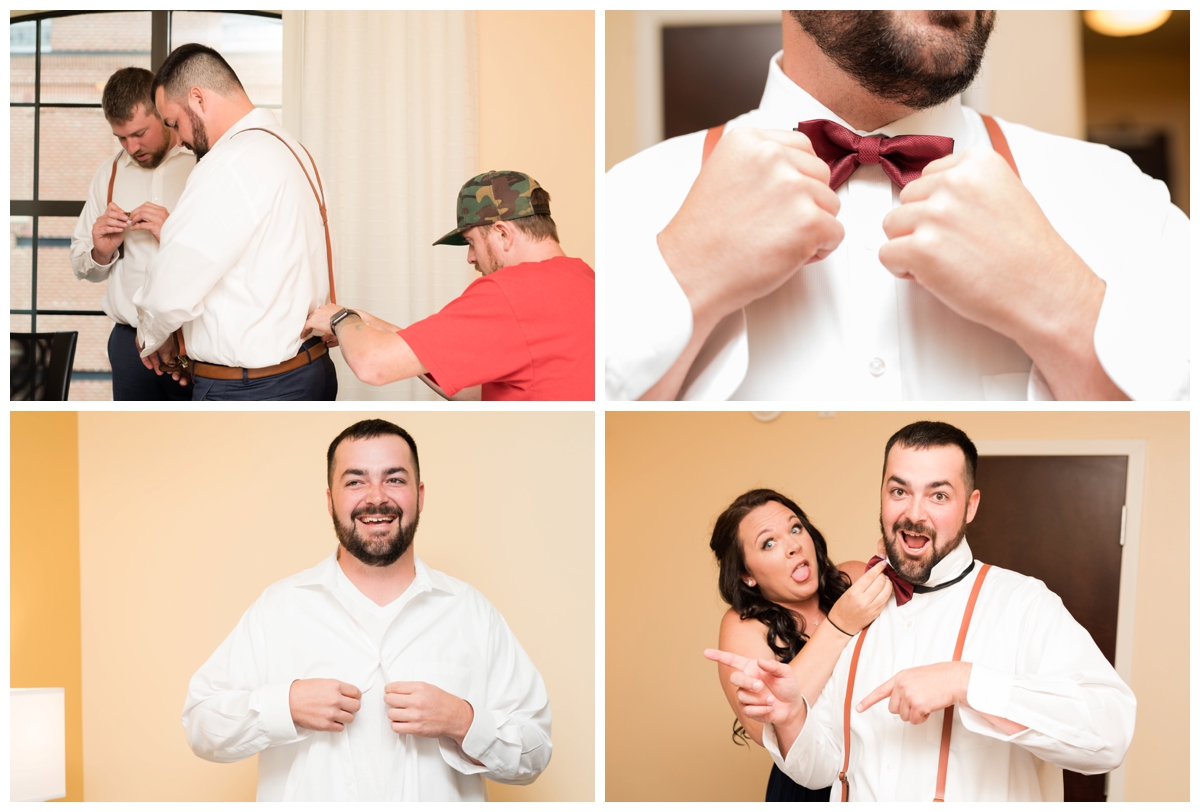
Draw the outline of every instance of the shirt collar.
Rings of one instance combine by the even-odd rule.
[[[954,138],[956,151],[960,150],[960,141],[965,141],[971,133],[965,122],[961,98],[957,96],[935,107],[919,111],[872,131],[856,130],[785,75],[780,65],[781,51],[770,60],[767,82],[758,112],[766,115],[769,120],[763,123],[776,128],[794,129],[799,121],[822,119],[833,121],[861,135],[882,135],[927,134]],[[967,148],[973,144],[963,143],[961,148]]]
[[[192,157],[194,153],[182,144],[178,144],[172,148],[159,166],[161,167],[181,154]],[[121,165],[129,167],[144,168],[122,147],[121,152],[120,161]],[[154,171],[148,169],[145,171]]]
[[[929,578],[923,586],[928,587],[933,587],[957,577],[973,562],[973,555],[965,536],[958,546],[934,566]]]

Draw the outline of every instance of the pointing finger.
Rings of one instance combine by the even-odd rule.
[[[895,682],[895,676],[875,689],[856,706],[856,710],[861,713],[882,699],[891,695]]]

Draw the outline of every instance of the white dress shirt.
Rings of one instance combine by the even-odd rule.
[[[955,705],[945,796],[946,801],[1035,801],[1045,799],[1043,762],[1087,774],[1106,772],[1121,764],[1133,735],[1136,705],[1134,696],[1083,629],[1041,581],[992,566],[981,588],[961,659],[972,664],[967,697],[970,707]],[[913,725],[888,712],[887,697],[863,712],[851,711],[850,797],[851,801],[930,801],[934,797],[942,728],[940,710],[922,725]],[[903,669],[951,661],[965,606],[980,569],[979,563],[963,581],[938,591],[918,595],[900,608],[893,597],[869,629],[859,659],[853,695],[855,704]],[[780,756],[773,725],[764,726],[764,745],[782,770],[805,787],[833,786],[830,799],[840,800],[839,772],[843,761],[843,711],[849,665],[856,640],[848,644],[823,692],[811,708],[802,731],[785,758]],[[971,563],[973,556],[965,539],[930,575],[929,587],[954,579]],[[1007,736],[979,714],[983,712],[1024,725],[1029,729]]]
[[[132,300],[133,294],[143,283],[150,264],[159,251],[159,242],[149,231],[128,229],[124,236],[124,257],[117,255],[106,265],[98,264],[90,254],[93,248],[92,227],[107,208],[108,188],[114,162],[109,158],[97,171],[90,185],[86,201],[73,233],[70,254],[73,271],[76,278],[94,282],[108,281],[101,308],[117,322],[138,327],[137,312]],[[123,149],[119,153],[117,174],[113,188],[113,201],[128,212],[148,201],[173,213],[195,163],[194,153],[179,144],[168,152],[161,164],[153,169],[144,168]]]
[[[895,279],[878,260],[884,214],[899,204],[899,193],[878,165],[863,165],[837,191],[846,238],[826,260],[807,265],[773,293],[723,320],[706,344],[684,383],[681,399],[1018,400],[1053,397],[1027,355],[1011,340],[959,316],[914,282]],[[1016,124],[1001,122],[1023,182],[1058,232],[1108,286],[1095,332],[1095,348],[1106,373],[1133,399],[1184,399],[1188,392],[1188,220],[1170,201],[1166,186],[1143,175],[1126,156],[1107,147],[1044,134]],[[609,399],[637,399],[665,373],[691,339],[691,306],[658,251],[656,236],[676,213],[700,170],[704,132],[666,140],[615,166],[608,172],[606,386]],[[760,108],[730,121],[726,128],[793,129],[801,120],[826,119],[849,126],[784,75],[774,57]],[[936,108],[920,111],[866,135],[934,134],[954,138],[955,152],[990,143],[980,116],[954,99]]]
[[[189,744],[198,756],[216,762],[235,762],[259,752],[257,800],[487,800],[484,779],[513,784],[530,783],[545,768],[551,756],[551,713],[543,680],[495,608],[474,588],[416,561],[416,579],[398,600],[381,611],[395,614],[377,645],[356,618],[367,606],[349,607],[335,555],[314,567],[270,586],[245,614],[231,634],[192,678],[182,717]],[[394,681],[424,681],[468,701],[475,717],[461,748],[450,738],[433,739],[393,733],[386,715],[381,686]],[[310,678],[333,678],[363,690],[362,707],[344,732],[322,732],[294,727],[288,699],[292,681]],[[372,740],[380,750],[364,760],[359,757]]]
[[[330,299],[325,237],[318,203],[297,159],[271,133],[242,131],[251,128],[266,128],[281,135],[305,164],[314,185],[317,180],[303,148],[286,133],[269,110],[255,109],[232,126],[197,164],[174,213],[162,230],[160,252],[150,267],[145,284],[133,297],[139,317],[139,337],[148,355],[182,324],[187,354],[196,361],[257,369],[295,357],[302,343],[300,335],[308,314]]]

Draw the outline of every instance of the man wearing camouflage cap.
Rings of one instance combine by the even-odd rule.
[[[433,245],[469,245],[467,259],[483,276],[437,313],[402,329],[368,313],[331,304],[319,308],[308,318],[303,335],[333,335],[353,373],[364,382],[378,386],[418,375],[448,398],[466,388],[481,385],[482,400],[593,400],[594,392],[594,272],[584,261],[566,256],[559,245],[556,227],[550,215],[549,194],[529,175],[512,171],[490,171],[472,178],[461,188],[457,202],[457,226]]]

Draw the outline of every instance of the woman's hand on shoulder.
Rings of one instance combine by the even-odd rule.
[[[850,588],[841,596],[828,613],[828,619],[838,629],[852,636],[871,623],[880,613],[893,593],[890,580],[882,573],[886,565],[886,560],[878,563],[856,580]]]

